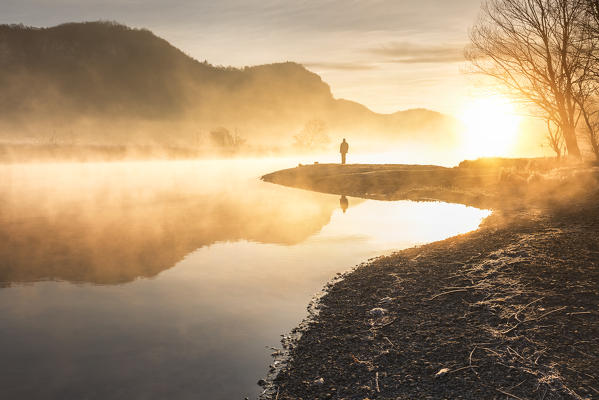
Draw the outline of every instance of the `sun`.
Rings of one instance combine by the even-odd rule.
[[[514,104],[504,97],[496,96],[489,96],[473,100],[464,107],[460,117],[465,127],[464,138],[464,150],[467,157],[508,156],[515,144],[522,116],[516,115]]]

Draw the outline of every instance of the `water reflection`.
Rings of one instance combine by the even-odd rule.
[[[475,229],[487,212],[452,204],[366,201],[291,189],[258,181],[258,175],[293,164],[284,160],[254,162],[244,161],[181,163],[134,163],[42,166],[16,166],[0,170],[0,240],[0,280],[12,286],[0,289],[0,385],[6,398],[47,399],[79,398],[98,399],[232,399],[255,396],[260,391],[255,382],[265,374],[270,358],[267,346],[278,346],[280,334],[291,330],[304,317],[306,304],[328,279],[367,258],[398,249]],[[69,282],[128,283],[116,285],[73,284]],[[31,284],[15,283],[59,279]],[[352,208],[344,215],[343,203]]]
[[[340,199],[340,207],[342,210],[344,214],[348,208],[349,205],[347,197],[344,195],[342,195]]]
[[[321,200],[322,196],[302,191],[284,190],[258,181],[259,171],[239,171],[239,165],[213,161],[209,169],[205,162],[192,163],[137,163],[29,166],[6,167],[1,180],[6,183],[0,191],[0,281],[4,283],[58,279],[76,282],[113,283],[127,282],[139,277],[151,277],[172,266],[193,250],[216,242],[246,240],[264,243],[292,244],[301,242],[328,223],[334,206]]]

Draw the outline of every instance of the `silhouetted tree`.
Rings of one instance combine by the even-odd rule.
[[[319,119],[312,119],[306,123],[300,133],[294,136],[295,142],[295,146],[304,149],[311,149],[311,150],[324,147],[331,142],[330,138],[327,133],[327,127],[325,122]]]
[[[230,146],[232,139],[229,130],[223,127],[219,127],[209,132],[210,136],[213,143],[218,146],[223,147]]]
[[[246,144],[247,140],[247,139],[239,134],[239,130],[240,129],[236,128],[233,130],[235,131],[233,137],[233,145],[236,147],[240,147]]]
[[[564,152],[564,139],[559,124],[557,124],[553,121],[549,119],[546,120],[547,126],[547,139],[550,147],[556,154],[557,159],[560,160]]]
[[[590,142],[591,148],[597,160],[599,160],[599,100],[597,90],[599,87],[599,81],[591,81],[586,84],[587,88],[579,97],[579,104],[584,124],[584,129]]]
[[[585,40],[584,20],[585,16],[585,5],[583,0],[487,0],[482,6],[482,12],[479,20],[470,32],[471,44],[465,53],[476,71],[491,77],[500,82],[511,94],[527,101],[545,118],[557,123],[569,155],[580,158],[580,152],[577,140],[576,129],[581,113],[581,89],[588,78],[588,59],[577,44]]]
[[[585,17],[583,21],[583,28],[585,33],[584,40],[580,40],[576,45],[579,51],[586,56],[587,62],[588,74],[590,78],[580,83],[581,89],[579,97],[579,102],[587,135],[596,159],[599,159],[599,0],[583,0],[585,7]]]
[[[227,129],[223,127],[218,127],[210,132],[210,136],[213,143],[219,147],[228,148],[237,148],[241,146],[246,143],[246,139],[239,135],[237,127],[235,131],[234,135]]]

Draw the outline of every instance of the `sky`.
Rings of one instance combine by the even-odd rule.
[[[132,27],[147,28],[196,59],[218,65],[241,67],[251,65],[289,61],[299,62],[318,74],[330,85],[334,96],[359,102],[378,112],[387,113],[413,108],[422,107],[457,115],[465,103],[478,93],[475,76],[465,73],[467,65],[463,58],[463,50],[468,41],[468,29],[475,22],[481,0],[193,0],[0,0],[0,23],[19,23],[40,27],[52,26],[66,22],[104,20],[116,21]]]

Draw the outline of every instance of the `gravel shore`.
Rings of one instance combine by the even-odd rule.
[[[588,191],[583,196],[546,207],[498,210],[475,232],[403,251],[368,262],[329,285],[317,304],[317,313],[299,331],[298,339],[285,341],[288,352],[287,363],[267,385],[266,398],[278,399],[587,399],[599,397],[599,193]]]

